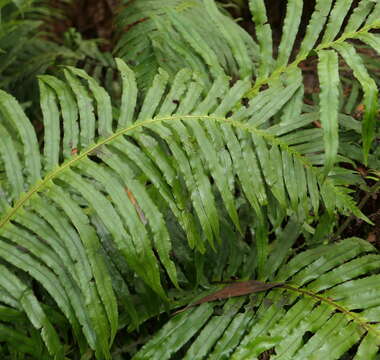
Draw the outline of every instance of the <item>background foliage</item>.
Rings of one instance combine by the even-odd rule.
[[[193,0],[76,1],[3,0],[0,5],[0,355],[5,359],[374,359],[379,357],[379,298],[378,209],[376,205],[380,166],[378,113],[380,4],[376,1],[318,0],[311,2],[296,0],[283,1],[277,10],[262,0],[238,1]],[[198,301],[198,305],[173,316],[174,310]],[[259,287],[249,287],[252,279],[261,281]]]

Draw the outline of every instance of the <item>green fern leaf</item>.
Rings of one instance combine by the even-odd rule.
[[[262,296],[251,297],[250,301],[245,297],[232,298],[221,305],[221,313],[211,313],[220,305],[215,302],[209,302],[175,316],[164,325],[151,340],[146,343],[132,359],[168,359],[181,352],[184,359],[256,359],[267,354],[272,359],[340,359],[355,345],[359,345],[352,353],[355,359],[374,358],[379,353],[380,335],[378,324],[379,320],[378,271],[380,267],[380,258],[378,252],[366,242],[355,237],[332,245],[325,245],[300,253],[279,268],[271,266],[267,267],[269,278],[275,281],[283,281],[285,285],[273,289]],[[182,327],[186,327],[186,332],[182,333]],[[187,334],[192,336],[191,342]]]
[[[198,76],[185,69],[176,74],[170,89],[168,83],[169,75],[161,69],[141,103],[136,101],[136,87],[133,74],[121,60],[117,60],[123,79],[124,86],[119,117],[112,110],[112,101],[107,92],[82,70],[69,67],[64,70],[66,82],[50,76],[40,77],[41,106],[46,128],[42,154],[33,127],[16,100],[4,91],[0,93],[1,131],[8,136],[0,148],[6,176],[2,184],[3,189],[0,228],[0,257],[10,267],[0,279],[7,293],[13,293],[10,279],[17,278],[17,271],[22,271],[29,278],[36,280],[68,320],[83,354],[90,347],[99,359],[111,357],[111,347],[119,325],[119,306],[123,303],[127,312],[126,325],[133,327],[151,316],[149,312],[136,312],[132,298],[121,299],[137,281],[150,288],[164,301],[168,300],[169,281],[178,289],[182,282],[189,282],[172,256],[177,236],[187,237],[187,247],[196,252],[197,262],[205,261],[201,254],[227,245],[231,250],[229,273],[234,274],[247,255],[256,259],[258,276],[264,279],[269,245],[269,222],[283,222],[285,216],[293,216],[301,225],[308,219],[311,208],[318,212],[320,201],[331,213],[344,207],[350,198],[329,174],[324,180],[321,159],[316,157],[315,152],[323,153],[322,130],[314,129],[311,134],[318,136],[310,140],[311,129],[304,129],[314,118],[308,115],[300,115],[298,121],[287,124],[270,124],[269,120],[293,96],[300,84],[279,84],[262,92],[242,107],[236,107],[250,87],[249,80],[237,81],[231,88],[224,76],[217,78],[211,88],[205,88]],[[41,335],[51,355],[60,354],[57,336],[40,310],[34,316],[28,307],[25,312]],[[248,231],[253,233],[256,253],[249,251],[241,239]],[[248,225],[239,218],[244,206],[252,218]],[[215,277],[220,278],[224,259],[216,259]],[[200,328],[211,314],[211,307],[206,314],[198,313]],[[274,89],[283,95],[282,102],[272,96]],[[244,271],[250,277],[255,270],[254,266]],[[360,215],[360,211],[350,202],[350,209]],[[318,197],[318,189],[328,189]],[[117,286],[115,277],[117,273],[121,280]],[[242,254],[236,250],[236,244],[242,248]]]
[[[303,3],[296,1],[288,1],[287,14],[285,18],[283,29],[283,35],[279,45],[279,54],[274,66],[268,65],[273,63],[272,55],[268,44],[264,44],[265,40],[261,38],[265,27],[265,35],[270,37],[270,30],[269,25],[265,23],[267,18],[264,6],[261,1],[250,1],[250,7],[256,27],[256,32],[261,48],[262,57],[259,61],[258,68],[262,69],[256,77],[254,85],[247,95],[252,98],[258,95],[259,90],[263,85],[276,86],[280,83],[285,83],[301,62],[305,60],[313,50],[319,57],[319,78],[321,86],[321,95],[319,104],[322,124],[325,134],[326,151],[325,161],[326,171],[331,170],[337,154],[337,86],[337,65],[335,60],[335,71],[330,67],[331,74],[322,69],[326,61],[326,50],[332,56],[331,48],[337,50],[354,73],[359,82],[364,93],[365,113],[362,123],[362,136],[364,161],[366,164],[375,135],[375,124],[378,105],[377,95],[378,91],[377,86],[365,67],[360,56],[350,41],[358,39],[362,40],[379,52],[379,46],[376,36],[370,32],[377,29],[380,25],[378,19],[379,6],[376,2],[369,0],[363,0],[349,14],[353,1],[347,0],[337,1],[333,4],[331,0],[318,0],[307,26],[306,32],[299,49],[295,48],[294,41],[299,25]],[[323,100],[324,95],[334,88],[334,109],[329,108],[332,104]],[[302,101],[303,89],[301,85],[302,79],[299,75],[298,79],[294,78],[293,83],[298,83],[300,88],[297,94],[299,105]],[[289,102],[288,106],[291,110],[290,104],[297,104],[296,97]],[[330,124],[325,121],[327,115],[334,119]],[[290,121],[285,112],[282,117],[283,121]],[[332,85],[327,79],[334,79]],[[340,120],[339,125],[345,125]],[[283,111],[288,111],[286,106]]]
[[[254,65],[252,58],[258,53],[257,46],[250,36],[242,29],[225,13],[221,12],[214,1],[194,1],[174,0],[166,1],[164,5],[155,1],[143,0],[128,4],[119,15],[118,27],[121,35],[114,51],[114,55],[121,58],[133,68],[137,75],[138,84],[141,89],[148,89],[159,67],[165,69],[169,74],[173,75],[181,69],[187,67],[202,75],[202,80],[205,84],[209,84],[210,73],[213,78],[226,74],[243,78],[252,76]],[[212,37],[212,42],[208,41]]]

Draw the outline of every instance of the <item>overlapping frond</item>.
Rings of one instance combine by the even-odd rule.
[[[79,343],[87,342],[100,358],[109,358],[111,345],[118,327],[118,306],[126,309],[130,323],[139,321],[126,279],[137,276],[163,299],[167,299],[165,288],[169,278],[174,287],[179,287],[178,266],[173,259],[174,227],[187,238],[188,247],[200,253],[219,246],[223,222],[229,222],[232,236],[251,230],[243,228],[239,215],[241,204],[250,208],[254,215],[250,227],[254,235],[258,276],[265,277],[265,262],[268,252],[268,223],[281,223],[286,216],[293,215],[302,224],[312,211],[317,213],[322,202],[329,212],[348,208],[360,216],[345,187],[336,184],[333,177],[325,176],[320,165],[323,152],[322,130],[306,128],[315,119],[311,114],[300,115],[296,122],[269,126],[270,117],[289,100],[298,88],[298,84],[278,85],[262,92],[238,110],[235,105],[243,100],[250,86],[250,80],[237,81],[231,88],[224,76],[217,78],[207,93],[197,75],[186,69],[179,71],[169,88],[167,73],[161,70],[154,80],[141,105],[137,103],[137,86],[133,73],[122,60],[116,60],[124,83],[120,112],[113,111],[112,100],[106,91],[83,70],[67,67],[64,71],[65,80],[46,75],[40,77],[41,105],[45,132],[42,152],[32,125],[15,99],[5,92],[0,91],[0,153],[7,176],[1,184],[0,256],[4,262],[27,273],[43,287],[70,323]],[[35,327],[39,330],[51,354],[60,355],[61,349],[54,328],[27,287],[28,303],[24,303],[24,295],[15,297]],[[18,275],[8,271],[9,275],[1,276],[2,286],[8,294],[14,294],[13,287],[18,284],[20,294],[25,294],[21,280],[9,280]],[[273,97],[273,91],[281,95],[281,101]]]
[[[134,68],[141,88],[146,89],[151,83],[160,66],[172,75],[184,66],[189,67],[200,74],[204,83],[210,86],[210,81],[225,73],[235,79],[245,79],[247,76],[253,80],[253,87],[246,93],[249,98],[255,97],[263,86],[275,87],[279,84],[298,84],[298,88],[285,108],[279,107],[283,113],[277,121],[290,122],[298,118],[303,109],[302,102],[304,93],[302,73],[298,66],[311,55],[316,54],[318,58],[318,73],[320,82],[319,117],[324,133],[325,153],[323,159],[326,174],[332,171],[335,163],[339,161],[339,127],[344,126],[339,115],[339,105],[341,101],[340,66],[339,57],[344,60],[357,79],[363,92],[364,116],[361,122],[361,138],[364,163],[368,163],[372,144],[375,137],[378,102],[378,86],[369,74],[356,48],[359,40],[379,52],[378,36],[372,31],[379,28],[379,5],[371,0],[363,0],[353,9],[353,1],[340,1],[324,0],[316,1],[315,8],[309,20],[305,35],[300,44],[297,42],[303,6],[302,0],[288,1],[278,54],[274,54],[271,28],[268,22],[264,0],[251,0],[249,4],[255,28],[257,43],[246,40],[251,37],[220,11],[213,0],[187,2],[174,0],[162,6],[159,2],[142,0],[127,3],[119,18],[120,40],[115,50],[115,54],[121,57]]]
[[[22,1],[7,0],[0,3],[1,19],[0,46],[0,87],[16,96],[21,101],[37,101],[36,96],[38,92],[36,80],[36,75],[50,73],[56,69],[55,65],[74,65],[81,66],[94,76],[100,78],[111,91],[114,87],[113,80],[116,71],[116,66],[110,53],[100,53],[96,39],[84,40],[75,29],[69,29],[59,41],[53,35],[54,29],[49,28],[47,24],[61,21],[62,14],[47,1],[38,1],[34,0]]]
[[[95,40],[84,40],[73,30],[66,32],[67,47],[54,44],[38,34],[41,7],[33,7],[33,0],[3,0],[0,5],[1,18],[0,49],[0,88],[7,90],[22,79],[32,80],[63,55],[66,65],[82,60],[83,69],[66,66],[60,76],[44,75],[39,77],[40,99],[44,136],[36,132],[20,104],[7,92],[0,90],[0,338],[0,357],[24,354],[37,359],[62,359],[71,354],[65,343],[69,336],[78,356],[113,359],[112,345],[119,329],[134,330],[150,318],[194,301],[194,286],[234,278],[284,282],[283,286],[250,298],[231,299],[221,305],[209,302],[173,318],[136,354],[135,359],[182,357],[186,359],[251,359],[270,354],[272,359],[337,359],[350,353],[355,360],[379,357],[379,256],[369,244],[356,238],[308,250],[286,260],[301,233],[307,243],[322,243],[333,227],[335,213],[352,214],[367,221],[351,197],[349,185],[363,181],[351,170],[337,166],[338,162],[363,162],[377,169],[380,149],[373,150],[378,109],[378,78],[372,78],[369,65],[358,52],[360,42],[380,53],[380,38],[373,30],[380,28],[380,4],[373,0],[360,0],[355,8],[350,0],[317,0],[302,42],[298,42],[304,0],[288,0],[278,52],[274,52],[272,35],[264,0],[248,1],[255,27],[255,41],[213,0],[139,0],[127,2],[119,16],[119,39],[113,53],[124,60],[100,52]],[[300,63],[311,55],[316,55],[320,91],[314,106],[304,104],[304,87]],[[349,98],[342,99],[342,68],[351,70],[354,78]],[[349,116],[359,102],[364,104],[363,121]],[[26,83],[16,94],[32,93]],[[122,81],[116,80],[117,67]]]
[[[24,48],[29,40],[34,37],[34,33],[39,25],[38,21],[33,20],[28,17],[22,19],[22,14],[27,15],[31,12],[33,12],[30,5],[30,1],[17,1],[7,0],[9,1],[4,1],[0,4],[1,18],[0,49],[0,71],[1,77],[0,84],[3,89],[12,81],[14,81],[7,73],[14,62],[19,56],[23,54]]]
[[[269,280],[284,284],[271,290],[264,295],[259,293],[249,297],[236,297],[222,302],[208,302],[177,315],[167,322],[157,333],[132,359],[169,359],[179,355],[184,359],[258,359],[265,355],[273,359],[342,359],[345,355],[355,359],[373,359],[378,356],[380,343],[379,282],[380,255],[369,243],[354,237],[332,245],[326,245],[302,252],[290,260],[281,265],[286,256],[287,244],[281,244],[269,259],[270,266],[267,267]]]
[[[252,77],[258,52],[257,46],[250,35],[248,34],[225,13],[221,11],[213,0],[198,1],[171,0],[163,2],[148,0],[126,2],[125,8],[120,12],[118,24],[120,35],[114,54],[127,62],[137,74],[137,81],[141,89],[148,89],[159,67],[165,69],[169,74],[173,75],[181,69],[187,67],[198,73],[205,84],[209,84],[211,80],[225,74],[235,78],[241,78]]]
[[[316,54],[318,58],[318,72],[320,83],[320,118],[324,132],[324,140],[326,149],[324,162],[327,174],[337,160],[339,136],[338,131],[339,119],[338,112],[340,96],[338,91],[340,81],[338,55],[342,58],[353,72],[354,77],[358,80],[363,91],[363,102],[365,106],[365,113],[362,123],[362,145],[365,163],[367,163],[371,145],[375,137],[375,129],[378,107],[378,88],[375,81],[369,74],[355,46],[358,40],[365,43],[376,51],[380,51],[378,36],[372,31],[380,27],[379,3],[371,0],[362,0],[352,10],[353,1],[347,1],[317,0],[304,36],[300,45],[296,44],[296,36],[298,32],[304,2],[300,0],[288,0],[287,9],[277,56],[274,56],[271,43],[271,30],[267,20],[265,5],[263,0],[251,0],[249,3],[256,29],[256,35],[260,48],[259,68],[255,84],[249,93],[249,97],[253,97],[263,85],[274,86],[282,80],[282,76],[297,69],[299,64],[311,54]],[[292,99],[290,107],[292,113],[301,112],[302,92],[302,75],[293,80],[300,84],[300,93]]]

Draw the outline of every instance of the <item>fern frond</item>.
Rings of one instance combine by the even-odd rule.
[[[63,348],[61,344],[57,333],[41,307],[37,299],[30,288],[29,288],[19,280],[17,276],[16,276],[3,265],[1,265],[1,275],[0,284],[17,302],[22,310],[23,310],[35,328],[40,331],[43,340],[49,352],[55,355],[57,359],[63,359]],[[15,337],[20,338],[20,334],[11,330],[6,332],[5,337],[10,337],[10,342],[15,341]],[[21,352],[30,352],[30,349],[26,349]],[[25,346],[29,343],[33,344],[34,343],[27,340]]]
[[[45,131],[42,152],[32,125],[15,99],[5,92],[0,91],[1,132],[7,136],[1,138],[0,153],[5,165],[6,180],[2,183],[4,208],[0,222],[0,255],[3,260],[26,273],[40,284],[54,301],[70,323],[79,343],[83,345],[83,336],[98,358],[110,358],[110,348],[118,327],[118,302],[123,302],[130,320],[139,321],[131,299],[119,299],[120,294],[128,294],[130,284],[124,279],[116,285],[114,276],[134,279],[135,275],[163,299],[167,299],[168,278],[175,287],[179,287],[179,269],[172,256],[175,229],[187,238],[189,248],[201,253],[220,246],[226,227],[234,240],[249,230],[254,233],[259,277],[265,277],[265,263],[268,252],[268,225],[275,213],[267,210],[277,208],[276,222],[288,215],[294,216],[300,224],[306,221],[312,208],[317,214],[321,201],[330,213],[344,206],[339,196],[345,188],[336,184],[332,177],[324,178],[320,158],[314,154],[324,152],[321,129],[303,129],[314,120],[309,114],[302,115],[297,122],[268,126],[268,119],[298,90],[298,84],[277,85],[276,90],[283,95],[282,103],[273,97],[273,88],[263,91],[245,106],[236,110],[236,103],[241,102],[250,87],[250,80],[237,81],[231,88],[224,76],[218,77],[207,93],[199,78],[187,69],[179,71],[169,88],[169,75],[163,70],[156,76],[141,105],[136,102],[136,85],[133,73],[122,60],[117,60],[124,86],[119,116],[115,116],[109,94],[81,69],[66,67],[64,71],[65,81],[46,75],[40,77],[41,102]],[[60,352],[49,326],[30,319],[37,329],[48,328],[49,336],[41,333],[52,355]],[[236,200],[235,193],[240,193],[241,203],[253,210],[255,215],[247,229],[240,219],[241,206]],[[17,276],[9,271],[1,279],[5,291],[13,293],[9,279]],[[350,198],[345,194],[345,205]]]
[[[214,1],[195,1],[173,0],[162,2],[147,0],[141,0],[127,3],[119,15],[118,28],[120,33],[118,42],[114,51],[115,56],[120,57],[131,66],[136,73],[139,86],[143,90],[149,87],[158,68],[163,68],[172,76],[181,69],[187,67],[200,74],[203,82],[208,85],[211,80],[226,73],[233,77],[245,78],[252,76],[255,64],[253,60],[258,52],[257,46],[250,36],[242,29],[228,16],[219,9]],[[212,43],[208,39],[213,39]]]
[[[378,91],[376,83],[370,76],[361,59],[352,40],[361,40],[377,51],[379,51],[377,35],[371,32],[380,27],[379,16],[379,6],[375,1],[367,0],[361,0],[355,9],[350,13],[353,1],[345,1],[317,0],[314,11],[309,21],[306,32],[299,49],[295,48],[295,40],[300,21],[303,1],[289,0],[286,15],[284,22],[278,57],[274,59],[270,45],[262,38],[265,30],[266,37],[270,36],[270,28],[266,21],[266,11],[262,0],[250,0],[250,7],[256,27],[256,34],[261,46],[261,56],[258,67],[262,69],[258,74],[255,84],[248,94],[250,98],[254,97],[263,85],[275,86],[279,81],[284,81],[283,76],[292,72],[311,54],[316,53],[319,58],[319,76],[321,89],[320,106],[320,112],[321,120],[324,131],[324,140],[327,147],[325,162],[326,173],[332,169],[333,164],[337,161],[338,97],[337,89],[339,82],[336,50],[353,71],[354,75],[358,80],[364,92],[365,114],[362,124],[362,135],[364,162],[367,162],[371,145],[374,139],[376,117],[378,106]],[[327,65],[328,57],[331,61],[334,57],[334,64]],[[332,96],[327,103],[324,99],[325,96]],[[297,82],[301,84],[302,76]]]
[[[0,87],[16,96],[21,101],[38,101],[33,95],[38,94],[35,77],[40,74],[51,73],[57,64],[73,65],[82,66],[94,76],[101,77],[98,73],[104,71],[106,88],[113,91],[112,79],[116,71],[116,66],[110,53],[100,53],[96,39],[85,40],[73,29],[69,29],[64,35],[64,39],[56,39],[51,28],[46,24],[61,21],[62,14],[47,1],[10,1],[1,2],[2,18],[0,37]]]
[[[135,355],[132,359],[168,359],[177,354],[182,354],[182,359],[256,359],[265,354],[270,354],[270,359],[339,359],[349,352],[356,359],[375,358],[379,351],[380,338],[379,323],[379,281],[380,258],[378,252],[366,242],[356,238],[351,238],[336,244],[322,246],[300,253],[279,268],[268,266],[268,275],[271,280],[285,282],[282,288],[274,288],[262,296],[257,295],[249,300],[243,297],[232,298],[222,304],[214,302],[205,303],[178,315],[168,321],[146,345]],[[215,314],[216,307],[221,307],[219,313]]]

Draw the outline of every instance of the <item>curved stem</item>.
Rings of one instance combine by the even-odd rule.
[[[302,155],[274,136],[264,131],[243,123],[222,117],[219,117],[207,115],[174,115],[176,116],[164,117],[159,117],[136,123],[126,128],[121,129],[117,131],[109,137],[102,140],[91,146],[86,150],[62,164],[56,169],[46,175],[42,180],[38,182],[25,194],[21,197],[0,221],[0,230],[4,225],[10,221],[17,212],[32,196],[40,191],[51,181],[66,169],[72,166],[82,159],[95,152],[103,146],[111,142],[120,136],[139,128],[146,127],[159,122],[185,120],[209,120],[218,122],[224,124],[229,124],[236,128],[256,134],[266,139],[270,142],[277,145],[286,150],[301,161],[304,166],[313,168],[312,164]]]
[[[362,327],[367,331],[372,333],[380,339],[380,331],[373,326],[367,322],[356,313],[350,311],[330,298],[319,295],[311,291],[284,284],[279,286],[279,287],[308,296],[317,300],[323,303],[327,304],[351,318]]]
[[[307,53],[303,53],[299,54],[295,60],[288,65],[282,66],[276,69],[266,78],[258,79],[252,88],[248,91],[246,95],[248,98],[252,98],[262,86],[280,78],[281,75],[297,67],[303,61],[307,59],[312,51],[318,52],[344,42],[349,39],[354,39],[358,36],[364,33],[368,33],[371,29],[372,30],[379,28],[380,26],[378,22],[376,22],[365,26],[359,30],[355,32],[345,33],[340,37],[333,41],[319,44],[318,46]]]

